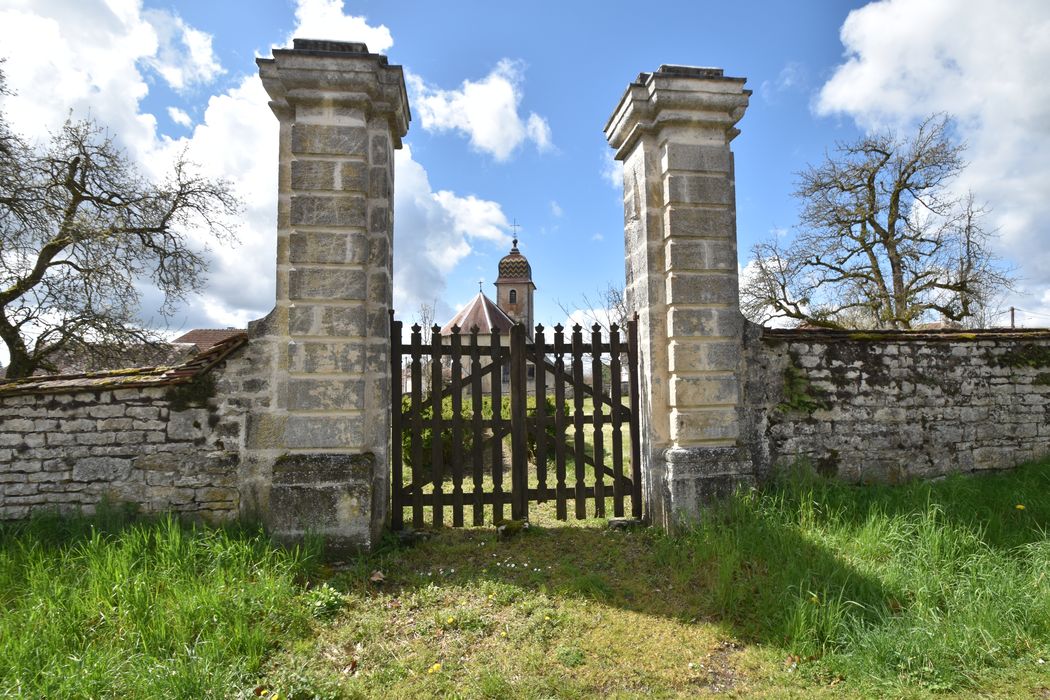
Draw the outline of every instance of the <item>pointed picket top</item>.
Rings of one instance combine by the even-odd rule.
[[[459,335],[461,331],[461,328],[457,325],[453,325],[450,330],[451,334],[454,335]]]
[[[441,332],[441,326],[435,323],[431,328],[432,333],[432,337],[440,336]]]
[[[416,334],[421,333],[419,332],[423,329],[422,328],[418,323],[414,323],[411,327],[411,331]]]
[[[472,335],[476,335],[479,333],[480,329],[478,325],[477,324],[473,324],[470,328],[470,332]]]
[[[572,329],[574,333],[578,333],[582,332],[582,325],[578,323],[575,323]]]
[[[559,323],[554,326],[554,331],[558,334],[562,334],[564,330],[564,326],[560,323]]]
[[[610,331],[611,333],[615,333],[619,331],[620,327],[616,322],[612,323],[610,327]]]
[[[602,330],[602,327],[600,323],[595,322],[591,328],[592,332],[600,334]]]

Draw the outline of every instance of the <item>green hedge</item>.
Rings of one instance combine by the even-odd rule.
[[[422,462],[420,466],[424,482],[432,478],[432,455],[434,435],[433,429],[428,425],[433,416],[433,406],[429,399],[424,399],[420,414],[422,419]],[[474,443],[475,436],[470,423],[474,415],[471,397],[465,395],[461,412],[463,423],[460,439],[462,459],[466,465],[472,462],[471,453]],[[452,426],[445,426],[440,435],[444,476],[446,480],[450,478],[454,447]],[[402,428],[402,460],[405,465],[414,468],[412,432],[412,420],[404,420]],[[483,397],[481,404],[481,418],[488,420],[493,417],[492,397]],[[450,421],[453,416],[452,397],[444,397],[441,408],[443,420]],[[528,438],[528,456],[530,461],[535,461],[536,446],[535,435],[530,430]],[[534,418],[536,410],[536,398],[532,396],[527,398],[526,410],[529,420]],[[501,416],[509,423],[510,409],[510,397],[503,397]],[[548,396],[545,400],[546,416],[553,416],[556,404],[553,398]],[[556,427],[551,423],[546,426],[548,445],[552,446]],[[407,413],[411,408],[411,398],[405,395],[402,400],[402,412]],[[552,463],[555,451],[551,446],[548,450],[547,461]],[[568,416],[570,409],[567,403],[564,410]],[[491,460],[491,454],[487,454],[485,460]]]

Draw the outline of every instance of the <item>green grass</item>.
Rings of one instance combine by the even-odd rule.
[[[668,536],[654,529],[610,530],[596,519],[553,525],[550,503],[535,508],[534,526],[508,541],[498,541],[492,528],[441,529],[415,547],[401,548],[392,537],[376,552],[334,569],[316,566],[316,553],[276,549],[257,528],[195,529],[168,519],[142,521],[111,512],[92,518],[46,518],[0,527],[0,697],[231,697],[330,698],[354,697],[575,698],[689,697],[722,691],[740,697],[1044,697],[1050,695],[1050,465],[1049,460],[1008,473],[888,487],[849,487],[799,471],[756,491],[741,492],[682,535]]]
[[[849,487],[803,473],[787,475],[764,490],[741,493],[689,531],[673,538],[654,530],[608,531],[599,520],[530,529],[509,542],[498,542],[490,529],[438,530],[431,539],[407,550],[392,546],[357,561],[329,582],[346,595],[346,609],[308,638],[282,652],[269,666],[267,686],[295,697],[430,697],[500,698],[685,697],[722,690],[749,697],[1011,697],[1047,694],[1050,653],[1050,461],[1005,474],[887,487]],[[369,574],[378,568],[386,577],[381,586],[369,583]],[[548,504],[538,507],[540,523],[551,523]]]
[[[135,519],[127,513],[104,508],[98,517],[60,517],[49,515],[18,524],[0,524],[0,697],[67,698],[225,698],[252,688],[263,660],[284,641],[306,635],[316,595],[304,593],[302,585],[316,558],[312,553],[276,549],[257,529],[211,529],[185,526],[170,518],[147,521]]]

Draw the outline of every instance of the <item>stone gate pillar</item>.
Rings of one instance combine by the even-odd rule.
[[[751,478],[751,466],[740,444],[741,362],[744,320],[739,310],[733,158],[729,143],[739,132],[734,126],[744,114],[751,91],[744,89],[745,79],[725,77],[721,69],[663,65],[655,73],[643,73],[629,86],[605,128],[605,135],[624,166],[625,247],[628,303],[639,313],[639,335],[643,492],[650,521],[668,528],[699,515],[702,503]]]
[[[386,57],[369,53],[364,44],[295,39],[292,49],[273,50],[273,58],[256,60],[272,109],[280,122],[278,206],[277,297],[275,311],[252,331],[254,345],[269,347],[269,403],[250,414],[245,445],[258,473],[258,508],[278,538],[294,540],[309,532],[320,534],[334,547],[367,547],[376,541],[385,520],[388,500],[389,386],[389,312],[392,302],[393,156],[407,130],[410,116],[401,66],[388,65]]]

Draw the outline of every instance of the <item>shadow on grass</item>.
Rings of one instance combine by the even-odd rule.
[[[567,596],[590,600],[609,606],[688,623],[704,621],[724,627],[729,635],[748,642],[796,643],[795,653],[814,654],[830,638],[842,616],[878,619],[895,596],[826,547],[764,517],[749,517],[746,494],[722,510],[709,512],[708,524],[684,536],[672,537],[653,529],[609,530],[602,521],[532,528],[507,541],[498,541],[493,528],[439,529],[429,539],[409,548],[396,548],[391,539],[389,548],[353,563],[351,569],[336,577],[335,584],[367,595],[376,590],[368,581],[369,572],[377,568],[384,573],[383,593],[398,595],[438,585],[473,587],[484,581],[557,596]]]

